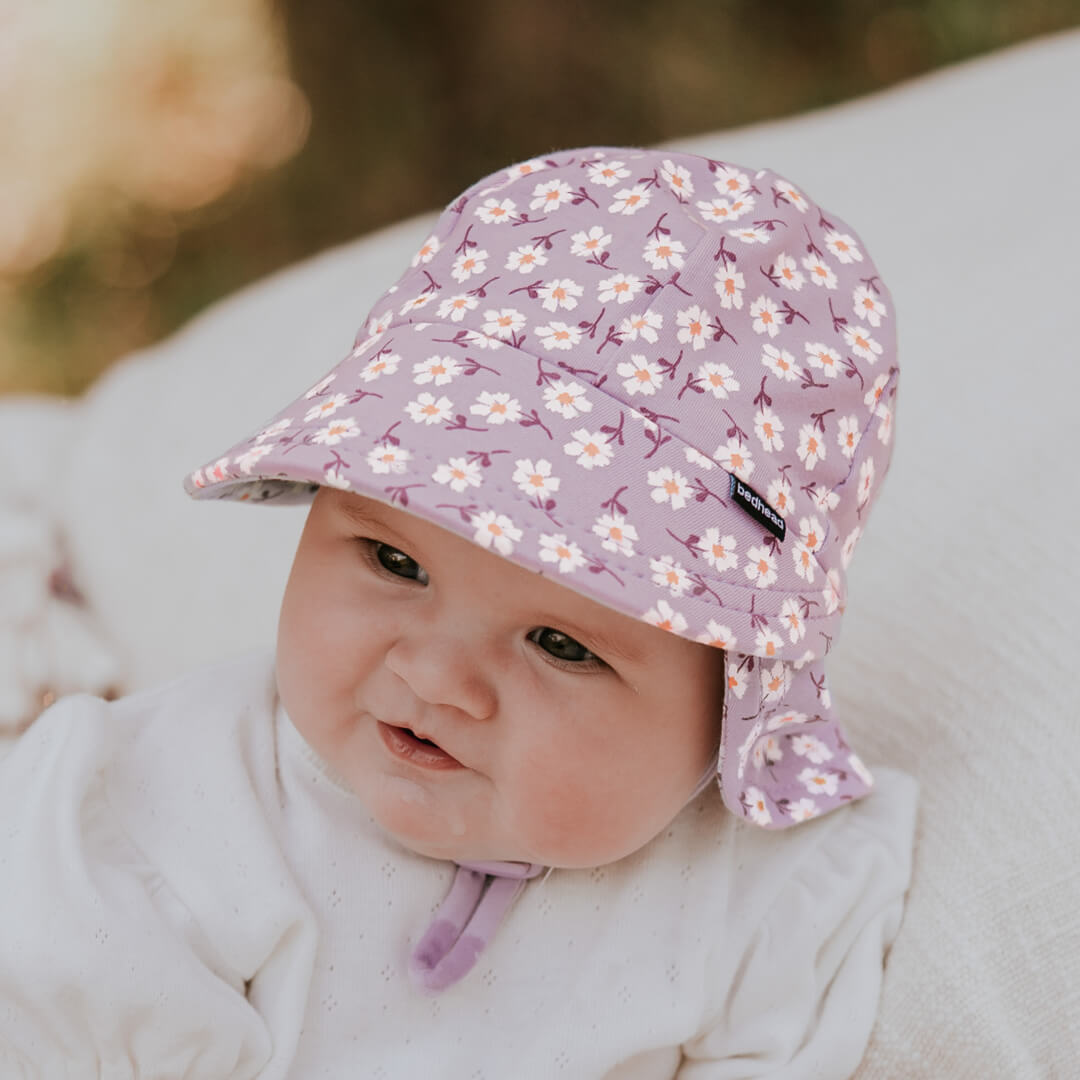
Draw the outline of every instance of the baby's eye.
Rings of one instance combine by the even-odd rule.
[[[383,543],[376,543],[375,548],[375,555],[380,565],[389,572],[399,577],[415,580],[422,584],[428,584],[428,576],[426,571],[408,555],[398,549]]]
[[[528,638],[556,659],[573,663],[600,663],[599,658],[584,646],[565,633],[548,627],[539,627],[529,633]]]

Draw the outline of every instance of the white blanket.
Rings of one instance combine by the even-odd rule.
[[[1074,32],[956,68],[879,96],[792,120],[680,142],[681,147],[789,174],[812,195],[856,223],[894,292],[900,321],[902,372],[895,466],[852,569],[848,624],[835,650],[831,683],[864,758],[898,764],[921,778],[923,798],[914,880],[905,923],[889,961],[878,1027],[858,1080],[1073,1077],[1080,1052],[1080,833],[1073,821],[1080,802],[1080,740],[1071,675],[1080,609],[1076,335],[1080,143],[1072,113],[1080,92],[1080,34]],[[281,587],[303,514],[293,509],[188,503],[179,488],[183,473],[271,414],[346,351],[369,301],[423,238],[428,217],[358,241],[255,286],[208,312],[177,336],[115,368],[77,406],[0,402],[0,597],[20,596],[19,604],[0,602],[0,722],[28,709],[41,686],[146,685],[199,663],[271,643]],[[49,594],[40,581],[65,552],[89,606],[81,610]],[[65,610],[70,633],[48,637],[43,612]],[[1052,207],[1029,197],[1036,175],[1057,188]]]

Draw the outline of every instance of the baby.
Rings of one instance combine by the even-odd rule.
[[[882,768],[874,782],[837,725],[822,665],[845,609],[845,573],[888,464],[897,370],[891,299],[855,233],[781,177],[681,153],[586,148],[528,162],[482,180],[448,208],[404,275],[381,297],[348,357],[261,430],[188,478],[195,497],[312,502],[281,608],[276,658],[249,657],[113,703],[71,697],[43,714],[0,767],[0,1077],[276,1078],[568,1078],[621,1080],[850,1077],[866,1048],[909,874],[916,789],[908,777]]]

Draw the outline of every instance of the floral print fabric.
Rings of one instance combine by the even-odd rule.
[[[836,634],[845,603],[846,571],[888,464],[898,371],[891,298],[855,231],[776,174],[680,153],[593,148],[523,163],[482,180],[449,206],[405,273],[377,302],[345,360],[259,431],[187,478],[192,495],[237,499],[307,498],[317,484],[345,488],[404,507],[582,593],[661,628],[726,650],[728,675],[719,779],[728,806],[759,826],[789,826],[865,793],[872,781],[835,722],[821,661]],[[785,522],[782,540],[730,497],[735,477]]]

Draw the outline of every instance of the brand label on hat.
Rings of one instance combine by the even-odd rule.
[[[739,506],[780,540],[784,540],[786,532],[786,524],[782,516],[767,503],[760,495],[734,475],[730,473],[729,495]]]

